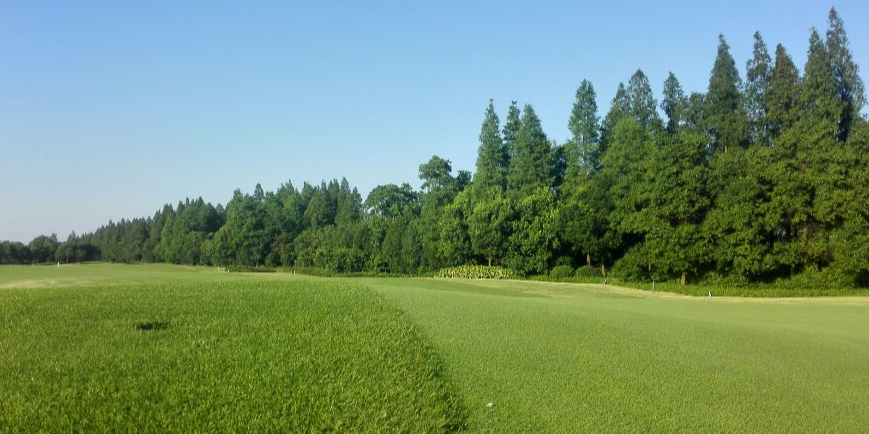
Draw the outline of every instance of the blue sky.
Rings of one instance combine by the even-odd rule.
[[[549,136],[561,141],[568,137],[566,124],[576,87],[585,77],[594,83],[602,112],[607,108],[618,83],[642,67],[658,93],[669,70],[674,72],[688,92],[706,88],[719,33],[725,34],[741,70],[750,55],[753,31],[760,29],[771,49],[783,42],[799,65],[803,65],[811,26],[825,31],[829,2],[740,0],[725,2],[663,1],[535,2],[294,2],[146,1],[0,1],[0,239],[26,241],[39,234],[91,231],[111,219],[150,215],[163,204],[191,196],[225,204],[236,187],[249,192],[258,181],[269,191],[290,179],[296,185],[344,176],[364,194],[378,184],[409,182],[418,187],[417,167],[434,154],[452,160],[454,169],[473,169],[480,123],[489,97],[494,99],[502,119],[511,99],[534,105]],[[834,3],[845,21],[856,61],[869,69],[869,4],[849,0]]]

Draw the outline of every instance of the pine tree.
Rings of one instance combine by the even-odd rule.
[[[839,95],[834,71],[830,57],[825,45],[816,30],[812,28],[809,45],[808,57],[804,73],[804,78],[801,84],[800,102],[806,117],[811,118],[821,118],[839,123],[843,110],[843,103],[838,99]]]
[[[792,274],[808,267],[823,267],[832,260],[829,233],[844,206],[832,192],[837,191],[838,176],[848,170],[840,162],[841,146],[837,146],[838,123],[842,112],[842,104],[838,96],[834,74],[826,48],[817,31],[812,29],[809,44],[808,58],[800,84],[798,100],[799,120],[780,134],[773,143],[770,176],[773,183],[768,214],[770,220],[776,222],[773,258],[783,273]]]
[[[509,161],[515,154],[515,144],[521,125],[521,112],[517,105],[517,101],[512,101],[509,107],[502,133],[504,147],[508,156],[508,167],[509,165]]]
[[[336,225],[348,225],[359,220],[362,214],[362,201],[361,196],[356,188],[350,188],[349,183],[346,178],[342,178],[340,186],[340,192],[336,202],[336,212],[335,221]]]
[[[755,146],[747,149],[735,149],[727,154],[717,153],[710,165],[707,189],[711,193],[712,207],[707,213],[703,223],[703,232],[711,250],[710,257],[717,271],[737,281],[748,282],[770,271],[772,267],[770,240],[772,226],[769,200],[772,152],[769,147]]]
[[[740,91],[741,81],[729,48],[723,35],[719,35],[719,42],[717,55],[710,79],[708,91],[706,95],[706,119],[707,129],[712,139],[711,150],[727,152],[728,148],[745,144],[747,136],[747,119],[742,107]]]
[[[772,73],[771,59],[766,45],[760,33],[755,31],[754,38],[753,57],[748,61],[746,66],[745,109],[748,117],[750,138],[754,143],[766,144],[768,138],[764,130],[766,123],[766,96],[769,89]]]
[[[551,155],[550,144],[542,128],[540,121],[531,105],[525,105],[521,121],[521,127],[517,135],[515,143],[515,153],[508,176],[508,184],[511,190],[520,196],[524,196],[538,187],[550,187],[552,183],[551,174]]]
[[[495,186],[506,189],[506,176],[508,157],[499,129],[499,120],[494,108],[493,102],[490,98],[486,111],[479,138],[480,142],[476,164],[475,182],[483,188]]]
[[[576,92],[576,97],[568,124],[572,137],[566,145],[567,167],[567,178],[572,181],[579,177],[586,178],[599,169],[600,150],[598,145],[599,129],[595,91],[591,83],[587,80],[583,80]]]
[[[705,95],[699,92],[693,92],[685,99],[685,106],[683,114],[684,122],[686,126],[697,128],[703,128],[705,124]]]
[[[629,81],[627,89],[628,98],[630,105],[630,114],[645,128],[649,127],[655,122],[660,120],[657,111],[657,105],[648,78],[639,68],[632,76]]]
[[[624,117],[629,115],[631,104],[627,90],[622,82],[618,86],[616,93],[611,103],[610,108],[602,123],[601,128],[600,141],[601,153],[605,152],[612,141],[615,127],[618,122]]]
[[[793,125],[799,118],[800,113],[799,106],[799,85],[800,79],[799,74],[791,58],[784,47],[780,44],[776,47],[775,62],[770,81],[770,87],[766,97],[766,127],[771,139],[776,138]]]
[[[831,8],[829,15],[829,25],[826,44],[834,72],[839,96],[845,105],[844,110],[839,126],[839,139],[845,142],[854,119],[860,116],[860,112],[865,104],[865,94],[864,85],[859,74],[859,69],[853,59],[844,25],[835,8]]]
[[[682,284],[686,284],[689,277],[696,275],[704,261],[707,251],[702,235],[701,224],[710,201],[706,192],[708,168],[705,163],[705,137],[701,132],[684,129],[675,135],[662,136],[657,144],[649,150],[651,154],[645,162],[646,170],[644,183],[648,185],[649,206],[637,213],[639,217],[635,219],[644,234],[645,251],[650,254],[648,261],[652,266],[652,276],[658,280],[668,277],[680,277]]]
[[[667,126],[667,130],[670,134],[674,134],[682,123],[684,119],[684,115],[686,100],[684,92],[678,80],[672,72],[670,72],[664,84],[663,95],[663,99],[661,104],[661,108],[668,119]]]
[[[645,165],[649,158],[651,147],[647,140],[647,132],[637,120],[630,116],[625,116],[616,125],[612,134],[612,142],[602,158],[602,169],[595,178],[592,184],[591,193],[598,196],[587,202],[590,207],[607,210],[602,220],[609,222],[605,232],[610,232],[599,239],[606,245],[608,252],[601,252],[596,256],[603,260],[607,257],[617,257],[637,242],[639,227],[642,220],[637,212],[648,206],[648,185],[645,181],[646,172]]]

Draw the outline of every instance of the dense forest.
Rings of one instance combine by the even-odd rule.
[[[869,127],[861,111],[865,102],[864,88],[840,16],[831,9],[826,36],[811,30],[806,63],[801,72],[781,44],[771,52],[760,33],[755,33],[753,52],[742,77],[722,35],[706,92],[686,94],[672,72],[663,84],[662,102],[656,101],[648,77],[639,69],[618,89],[607,113],[599,117],[593,84],[582,80],[568,122],[571,137],[561,145],[547,137],[532,106],[512,103],[502,123],[491,100],[484,114],[475,173],[453,171],[450,161],[436,156],[419,166],[420,191],[408,184],[376,186],[365,199],[343,179],[295,188],[290,181],[271,193],[257,185],[252,195],[236,190],[225,208],[196,199],[165,206],[151,217],[111,222],[93,232],[59,241],[56,236],[41,236],[28,243],[0,242],[0,263],[72,262],[90,260],[216,265],[317,267],[339,272],[359,271],[414,274],[462,264],[500,265],[526,275],[545,274],[555,267],[576,269],[577,275],[616,275],[627,280],[742,283],[787,280],[827,286],[867,286],[869,281]]]

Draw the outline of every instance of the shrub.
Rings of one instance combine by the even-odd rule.
[[[507,268],[493,266],[471,265],[460,266],[441,269],[435,275],[435,277],[446,278],[486,279],[514,279],[519,277],[517,273]]]
[[[559,265],[555,267],[550,271],[550,277],[554,279],[564,279],[572,277],[574,274],[574,270],[572,266],[566,265]]]
[[[586,265],[580,267],[575,270],[575,277],[580,278],[586,279],[593,278],[602,278],[601,270],[593,266]]]
[[[314,258],[313,263],[314,267],[325,269],[334,272],[357,272],[362,271],[366,259],[364,253],[356,249],[346,248],[337,248],[333,249],[325,248],[320,248],[314,254]]]
[[[566,265],[566,266],[570,266],[574,263],[573,262],[572,258],[568,256],[562,256],[558,258],[557,258],[555,262],[556,267],[557,266]]]
[[[625,281],[638,282],[647,282],[651,280],[649,273],[648,262],[647,258],[649,257],[643,246],[634,246],[626,252],[622,258],[615,262],[610,275]]]
[[[374,273],[384,273],[387,269],[387,265],[383,259],[381,258],[379,254],[372,254],[366,262],[364,267],[364,271]]]

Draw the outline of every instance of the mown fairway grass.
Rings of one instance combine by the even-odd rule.
[[[694,298],[599,286],[515,281],[470,281],[423,279],[359,279],[390,297],[423,329],[445,361],[470,409],[469,424],[472,432],[522,432],[561,433],[578,432],[685,433],[866,433],[869,425],[869,298],[751,300]]]
[[[757,299],[697,298],[593,285],[516,281],[477,281],[429,279],[322,279],[273,274],[226,274],[207,269],[164,266],[118,266],[94,264],[76,268],[0,267],[0,431],[204,431],[258,431],[431,432],[463,427],[477,433],[662,432],[864,433],[869,421],[869,299],[860,297],[817,299]],[[165,330],[138,332],[136,323],[168,322]]]
[[[461,402],[454,397],[437,358],[399,311],[384,302],[383,297],[362,286],[339,282],[264,278],[164,266],[134,266],[89,265],[78,267],[0,267],[0,329],[0,432],[448,432],[464,424]],[[46,279],[46,287],[39,287],[38,279]],[[124,284],[110,285],[111,278]]]

